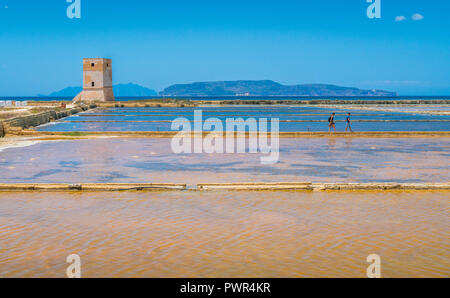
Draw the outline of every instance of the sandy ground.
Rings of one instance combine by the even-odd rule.
[[[7,149],[18,148],[26,147],[29,146],[34,145],[40,142],[38,137],[28,137],[8,136],[10,137],[0,138],[0,152],[1,152]]]

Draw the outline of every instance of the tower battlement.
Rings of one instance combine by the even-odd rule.
[[[96,58],[85,58],[83,61],[83,91],[75,97],[74,101],[114,101],[115,99],[112,86],[112,59]]]

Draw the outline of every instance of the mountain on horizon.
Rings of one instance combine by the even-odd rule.
[[[129,97],[151,96],[156,96],[157,94],[156,90],[149,89],[139,85],[130,83],[128,84],[118,84],[113,86],[114,95],[117,97],[124,97],[131,96]],[[74,97],[82,91],[82,87],[68,87],[58,91],[45,96],[52,97]]]
[[[345,87],[327,84],[313,84],[285,85],[269,80],[241,80],[237,81],[198,82],[190,84],[177,84],[169,86],[159,93],[160,96],[189,96],[196,97],[219,96],[389,96],[393,97],[398,96],[396,92],[381,90],[367,90],[350,87]],[[127,84],[118,84],[113,86],[114,93],[116,97],[133,97],[156,96],[159,94],[155,91],[133,83]],[[74,97],[82,91],[82,87],[68,87],[58,91],[54,92],[48,95],[37,95],[43,97]]]
[[[238,81],[197,82],[190,84],[178,84],[170,86],[159,93],[162,96],[240,96],[244,95],[253,96],[397,96],[396,92],[381,90],[365,90],[356,88],[339,86],[326,84],[315,84],[285,85],[269,80],[249,81],[251,80],[242,80]]]

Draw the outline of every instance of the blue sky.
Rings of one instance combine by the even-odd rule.
[[[450,95],[450,2],[446,0],[381,0],[382,19],[369,19],[366,14],[367,0],[311,0],[307,1],[267,0],[210,0],[158,1],[146,0],[81,0],[81,19],[69,19],[66,14],[67,0],[0,0],[0,96],[30,96],[49,93],[70,86],[80,86],[82,82],[82,57],[107,57],[113,59],[114,83],[136,83],[159,91],[172,84],[200,81],[251,79],[271,79],[285,84],[322,83],[397,91],[402,95]],[[420,18],[412,19],[412,14],[421,14]],[[404,20],[396,21],[402,15]]]

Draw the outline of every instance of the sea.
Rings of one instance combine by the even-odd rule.
[[[363,96],[204,96],[200,97],[194,96],[175,97],[147,96],[130,96],[126,97],[116,97],[116,101],[127,101],[159,99],[168,99],[166,98],[185,100],[284,100],[349,100],[450,100],[450,96],[399,96],[395,97]],[[10,97],[0,96],[0,100],[25,101],[70,101],[75,97],[48,97],[42,96],[38,97],[22,96]]]

